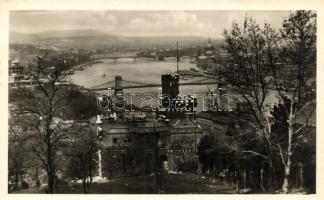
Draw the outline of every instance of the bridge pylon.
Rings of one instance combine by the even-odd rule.
[[[124,94],[123,93],[122,82],[122,77],[120,76],[115,76],[115,96],[120,95]]]

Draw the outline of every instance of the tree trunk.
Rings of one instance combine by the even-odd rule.
[[[54,175],[51,171],[50,173],[51,169],[47,174],[48,183],[47,186],[48,193],[53,194],[54,192]]]
[[[243,175],[243,188],[246,189],[247,187],[247,176],[246,169],[244,166]]]
[[[84,194],[87,194],[88,192],[87,185],[87,181],[85,177],[82,178],[83,188]]]
[[[15,184],[14,189],[16,192],[19,188],[19,172],[16,168],[15,171]]]
[[[236,170],[236,193],[239,194],[240,194],[240,189],[241,179],[240,170]]]
[[[272,156],[270,155],[269,154],[268,160],[269,164],[268,168],[269,172],[269,176],[267,184],[267,189],[271,191],[273,191],[276,187],[277,186],[275,170],[273,166]]]
[[[258,186],[261,190],[261,191],[265,192],[264,183],[264,177],[263,179],[264,175],[264,170],[262,166],[259,172],[259,185]]]
[[[35,179],[36,187],[39,188],[40,186],[39,170],[38,166],[36,166]]]
[[[89,175],[90,183],[92,182],[92,159],[91,152],[89,152],[88,155],[88,163],[89,161],[88,167],[88,171]]]
[[[264,137],[265,142],[267,149],[267,159],[268,163],[269,177],[266,186],[266,188],[271,190],[275,187],[276,183],[275,172],[273,165],[273,160],[272,162],[273,155],[271,142],[269,138],[269,134],[270,136],[272,131],[271,128],[270,124],[267,119],[268,129],[268,131],[264,129],[262,130]]]
[[[55,185],[54,181],[55,177],[55,172],[53,164],[52,151],[52,147],[50,137],[51,133],[48,127],[47,132],[47,141],[46,139],[47,147],[47,181],[48,179],[47,187],[48,193],[54,193],[54,189]]]
[[[239,194],[240,194],[240,181],[238,178],[236,181],[236,193]]]
[[[291,164],[292,148],[292,141],[293,129],[292,124],[293,123],[289,122],[288,133],[288,142],[287,155],[287,159],[285,167],[284,181],[282,187],[283,192],[287,194],[289,191],[290,178]]]
[[[24,185],[24,181],[21,170],[19,174],[20,179],[20,183],[21,189],[25,189],[23,185]]]

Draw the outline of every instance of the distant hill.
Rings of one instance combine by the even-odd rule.
[[[28,33],[30,34],[15,32],[10,32],[9,39],[9,44],[31,44],[41,46],[53,46],[69,48],[82,48],[91,47],[97,45],[102,45],[111,43],[114,41],[124,40],[124,37],[96,30],[70,30],[66,31],[51,31],[36,33]]]
[[[97,30],[90,29],[86,30],[77,30],[55,31],[51,31],[35,33],[28,33],[10,32],[9,41],[10,44],[33,44],[33,45],[46,47],[47,46],[65,48],[104,48],[108,47],[119,48],[126,47],[147,48],[145,47],[151,48],[152,46],[163,47],[169,47],[175,45],[175,41],[179,41],[183,47],[188,46],[197,46],[202,45],[207,43],[207,38],[203,37],[193,36],[154,36],[132,37],[128,37],[109,33]],[[213,41],[218,44],[218,41]]]
[[[29,44],[33,42],[33,41],[38,38],[36,38],[31,34],[27,34],[16,32],[11,31],[9,34],[9,43],[12,44]]]
[[[34,34],[36,36],[39,38],[43,39],[56,38],[69,38],[88,37],[104,37],[119,38],[120,36],[104,32],[96,30],[91,29],[88,29],[84,30],[74,30],[56,31],[52,31],[42,32]]]
[[[37,39],[35,38],[40,39],[59,38],[64,38],[83,37],[101,37],[105,36],[114,37],[118,38],[119,36],[101,31],[90,29],[86,29],[82,30],[72,30],[54,31],[50,31],[34,33],[21,33],[13,31],[10,32],[10,37],[13,39]]]

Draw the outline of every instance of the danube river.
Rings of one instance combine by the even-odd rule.
[[[176,71],[177,66],[175,58],[169,58],[164,61],[157,61],[149,59],[138,58],[135,63],[133,59],[119,59],[115,62],[109,59],[103,59],[101,63],[97,63],[90,65],[85,65],[83,71],[75,71],[75,74],[70,76],[72,82],[78,85],[88,88],[102,84],[109,81],[113,81],[116,76],[122,76],[123,81],[124,80],[143,83],[161,84],[161,75],[164,74]],[[154,107],[157,107],[158,101],[157,97],[159,92],[159,88],[140,88],[136,89],[123,90],[128,102],[140,107],[140,103],[145,100],[145,95],[153,97],[154,101]],[[207,108],[207,101],[206,95],[210,89],[216,91],[217,85],[212,85],[182,86],[180,86],[180,95],[189,95],[196,94],[198,97],[198,111],[200,111]],[[190,62],[190,58],[182,58],[179,63],[179,70],[194,68],[196,68],[196,64]],[[273,104],[276,100],[274,91],[269,91],[266,99],[266,103]],[[203,77],[198,77],[186,81],[192,81],[203,79]],[[136,94],[136,97],[130,100],[130,94]],[[99,94],[107,94],[107,91],[103,91]],[[180,82],[187,82],[185,81],[180,79]]]
[[[101,63],[97,63],[90,65],[85,65],[83,71],[75,71],[75,74],[70,76],[72,82],[78,85],[88,88],[102,84],[106,82],[114,80],[114,77],[118,75],[122,77],[123,80],[152,84],[161,84],[161,75],[164,74],[176,71],[177,65],[175,58],[168,58],[163,61],[157,61],[149,59],[138,58],[135,63],[133,59],[119,59],[115,62],[109,59],[103,59]],[[195,86],[180,86],[180,95],[189,95],[196,94],[201,96],[206,95],[209,89],[216,88],[216,85],[199,85]],[[157,95],[160,89],[156,88],[141,88],[137,89],[130,89],[124,90],[124,94],[128,94],[152,95],[157,103]],[[179,62],[179,70],[188,70],[191,68],[196,68],[196,64],[190,62],[190,58],[182,58]],[[187,80],[188,81],[193,81],[203,79],[203,77],[199,77]],[[101,94],[107,94],[107,91],[102,91]],[[187,82],[185,81],[180,79],[180,82]],[[137,100],[134,104],[138,106]],[[199,107],[203,106],[201,101],[200,105]]]
[[[71,76],[72,82],[78,85],[88,88],[110,81],[114,80],[115,75],[122,76],[123,80],[138,82],[143,83],[154,84],[161,83],[161,75],[166,73],[175,72],[177,67],[176,60],[175,58],[169,58],[164,61],[155,61],[151,59],[144,59],[138,58],[135,63],[133,59],[118,59],[116,63],[112,60],[108,59],[99,60],[103,63],[96,63],[91,66],[86,65],[84,71],[77,71]],[[185,58],[180,60],[179,65],[179,70],[188,70],[191,68],[196,68],[196,64],[190,62],[189,58]],[[198,92],[196,89],[200,91],[202,90],[207,92],[207,86],[201,86],[197,87],[193,86],[181,86],[179,91],[187,93],[192,90]],[[155,88],[147,88],[143,89],[136,89],[136,91],[124,91],[127,92],[144,92],[158,90]]]

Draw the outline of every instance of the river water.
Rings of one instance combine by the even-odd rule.
[[[126,58],[118,59],[116,63],[111,59],[103,59],[101,63],[97,63],[85,66],[83,71],[77,71],[69,77],[73,83],[88,88],[102,84],[106,82],[114,80],[115,76],[119,75],[124,80],[142,83],[154,84],[161,83],[161,75],[164,74],[176,71],[177,66],[175,57],[169,58],[163,61],[157,61],[150,59],[138,58],[135,63],[132,58],[128,59]],[[159,88],[139,88],[137,89],[128,89],[123,91],[127,99],[127,103],[133,103],[138,107],[143,100],[145,94],[154,98],[154,107],[157,107]],[[207,101],[206,95],[210,89],[216,91],[217,85],[213,85],[182,86],[179,87],[180,95],[187,95],[198,94],[198,111],[205,109]],[[196,68],[196,64],[190,62],[190,58],[182,58],[179,62],[179,70],[194,68]],[[268,96],[265,103],[272,104],[276,101],[276,93],[273,91],[268,91]],[[136,98],[130,99],[130,94],[137,94]],[[194,81],[198,79],[202,79],[202,77],[199,77],[188,80],[189,81]],[[101,91],[100,94],[107,94],[107,91]],[[185,81],[180,79],[180,82],[187,82]]]
[[[164,74],[176,71],[177,65],[175,56],[162,61],[157,61],[150,59],[138,58],[135,63],[133,59],[118,59],[116,63],[115,61],[110,59],[103,59],[101,63],[97,63],[85,66],[83,71],[75,71],[75,74],[71,75],[70,78],[73,83],[88,88],[102,84],[106,82],[114,80],[115,76],[119,75],[124,80],[149,84],[161,84],[161,75]],[[210,88],[216,88],[216,85],[198,85],[196,86],[180,86],[180,95],[190,95],[195,94],[206,95]],[[140,88],[138,89],[128,89],[123,91],[126,96],[135,93],[141,95],[151,95],[157,103],[157,97],[159,90],[158,88]],[[179,70],[194,68],[196,68],[196,64],[190,62],[190,58],[183,58],[178,62]],[[203,79],[201,76],[186,81],[193,81],[199,79]],[[108,91],[101,91],[100,94],[106,94]],[[138,106],[138,101],[132,102]],[[203,102],[198,103],[200,108]],[[185,81],[180,79],[180,82],[187,82]]]
[[[114,77],[118,75],[122,77],[123,80],[138,82],[143,83],[152,83],[154,84],[161,83],[161,75],[164,74],[176,71],[176,58],[169,58],[164,61],[156,61],[149,59],[138,58],[135,63],[133,59],[122,58],[124,59],[118,59],[116,63],[110,59],[106,59],[100,60],[104,63],[96,63],[91,66],[87,65],[83,71],[77,71],[70,77],[73,83],[88,88],[110,81],[114,80]],[[196,64],[190,62],[189,58],[182,58],[179,62],[179,70],[189,69],[192,68],[196,68]],[[186,89],[207,89],[207,86],[191,87],[193,86],[181,86],[179,90],[187,93]],[[157,89],[151,88],[146,88],[144,89],[136,89],[135,93],[136,92],[140,92],[153,91]],[[125,92],[134,92],[129,90]]]

